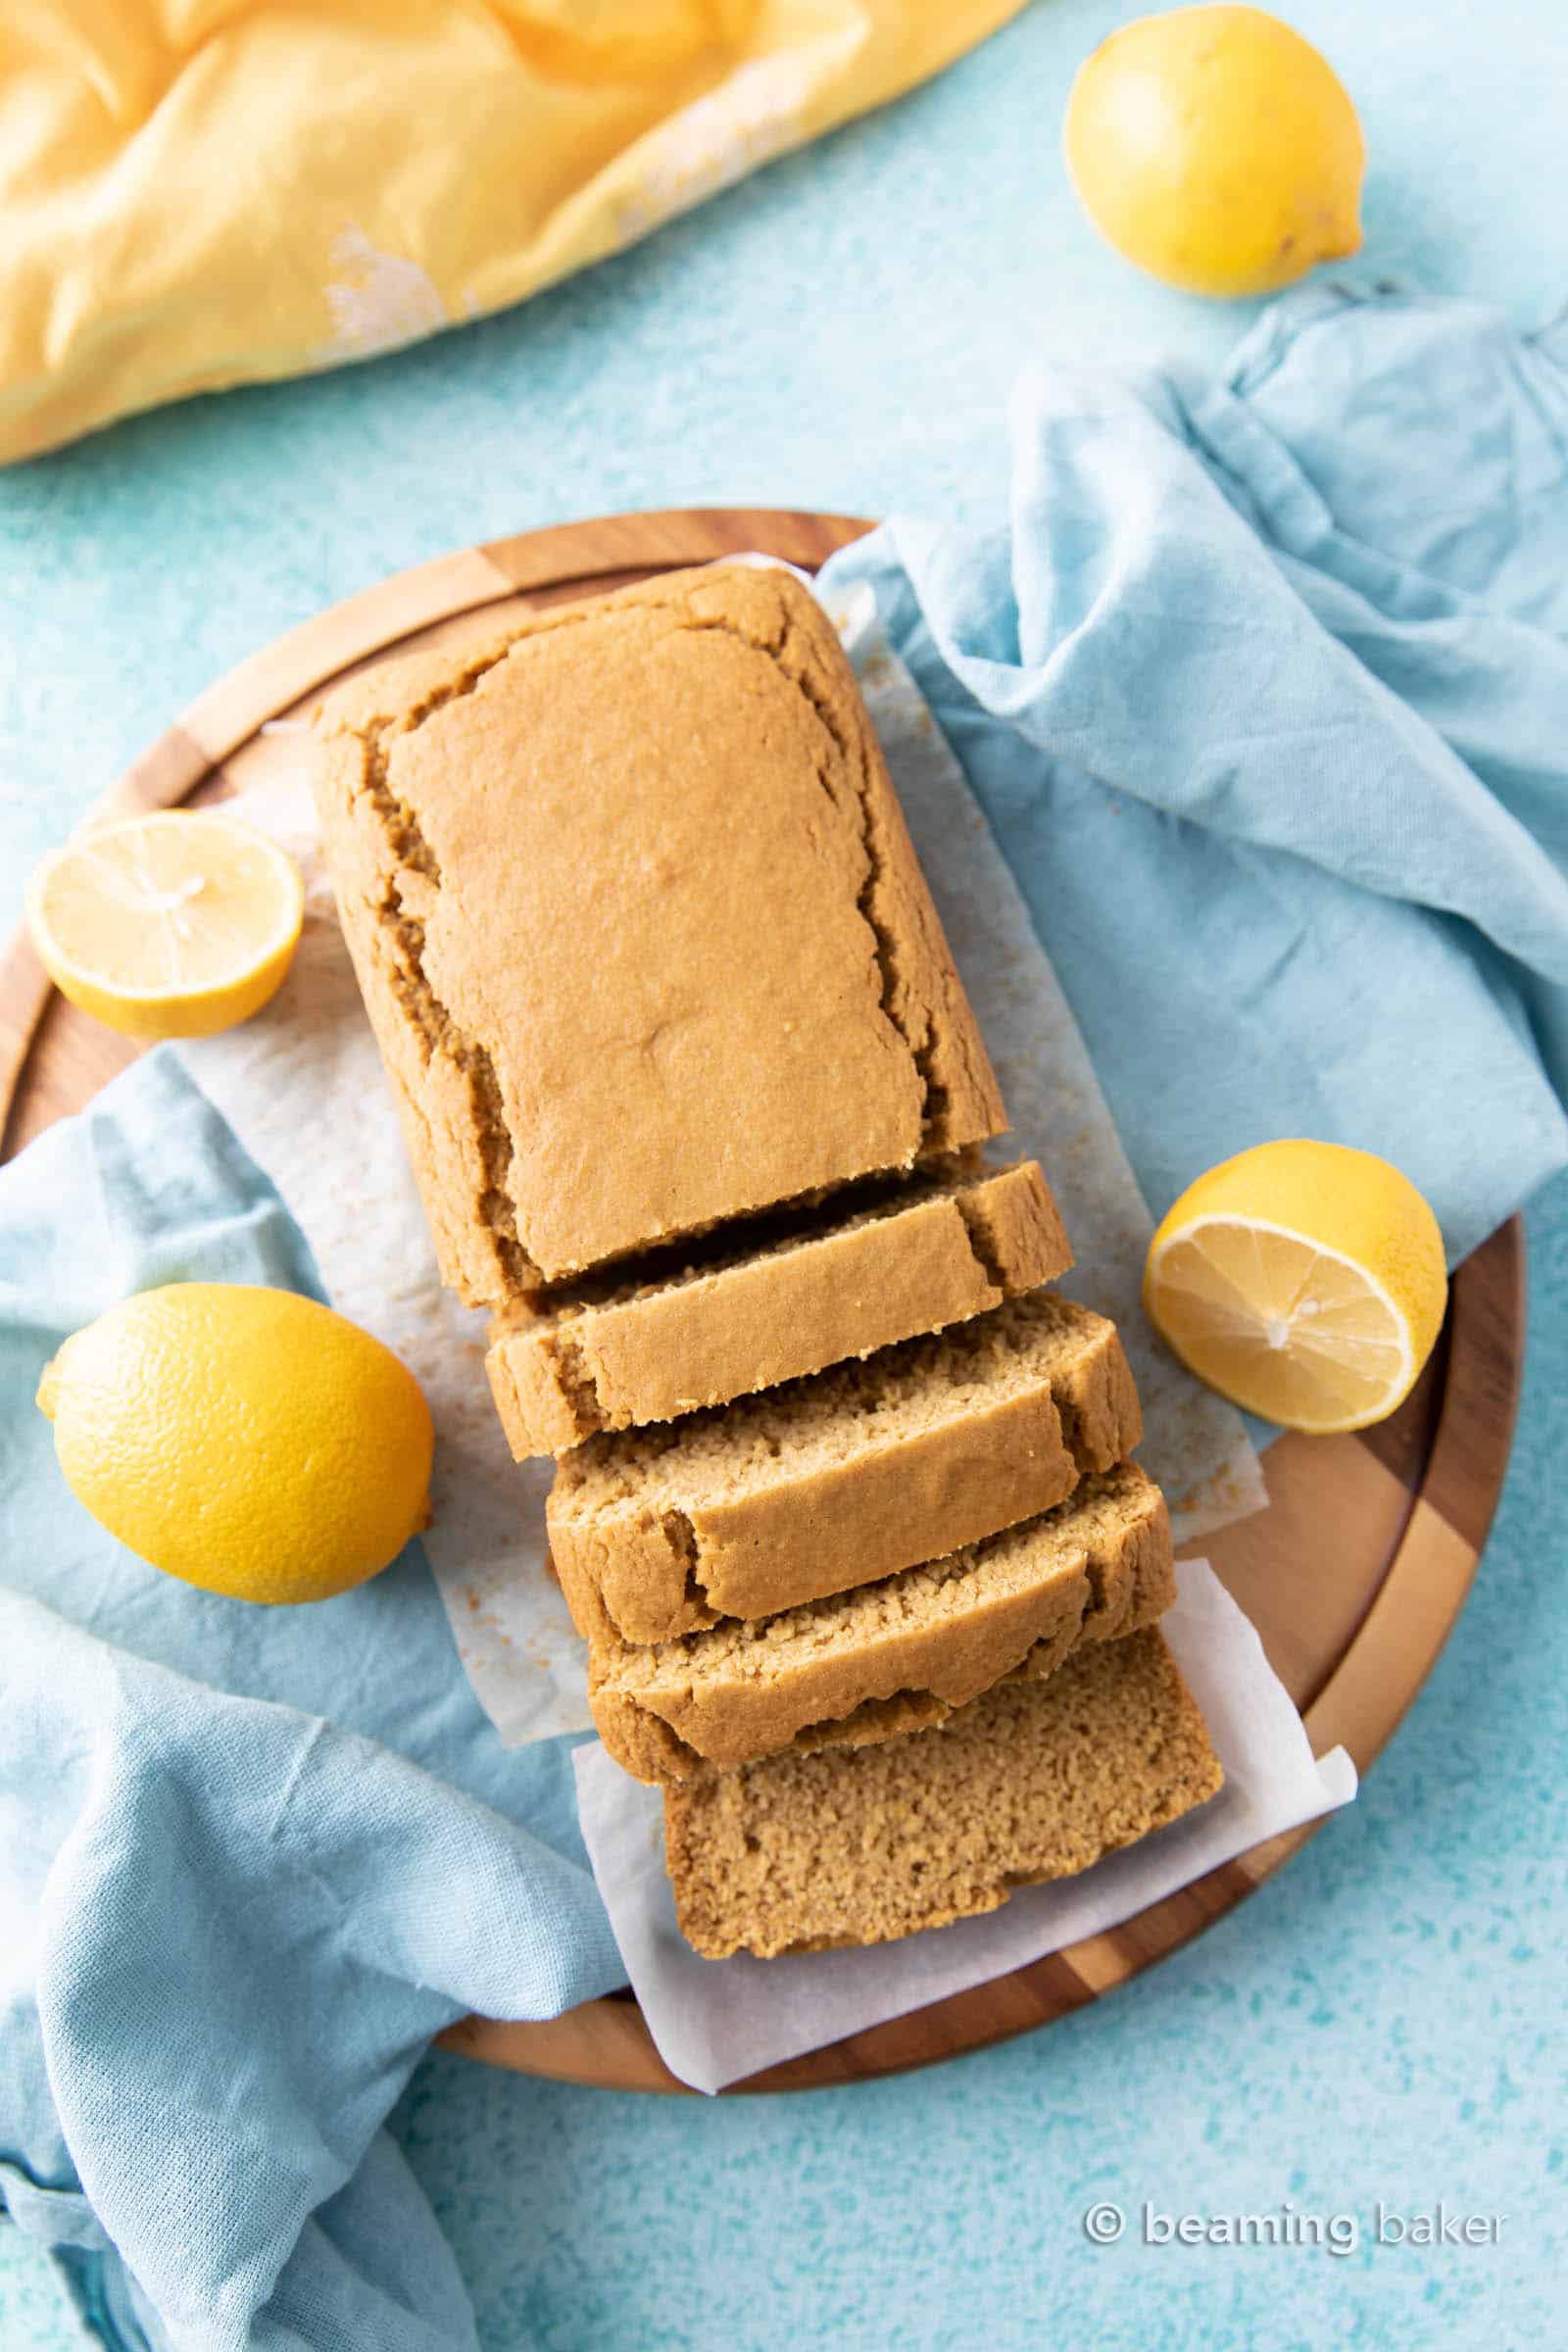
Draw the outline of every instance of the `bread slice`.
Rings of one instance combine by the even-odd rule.
[[[667,574],[604,598],[542,612],[480,651],[419,655],[353,679],[318,713],[318,802],[345,934],[396,1095],[445,1279],[472,1303],[499,1305],[534,1288],[737,1217],[986,1140],[1006,1125],[1001,1098],[854,677],[827,616],[808,590],[782,570],[726,566]]]
[[[774,1221],[774,1228],[723,1227],[708,1244],[687,1246],[671,1267],[636,1282],[606,1278],[505,1310],[495,1319],[486,1363],[498,1409],[514,1457],[566,1452],[597,1432],[669,1421],[974,1316],[1066,1272],[1073,1258],[1059,1215],[1037,1162],[998,1170],[982,1167],[906,1180],[838,1221],[826,1210]]]
[[[650,1648],[618,1643],[606,1628],[590,1641],[589,1702],[604,1744],[624,1770],[645,1781],[677,1781],[709,1765],[729,1767],[786,1749],[876,1743],[937,1722],[1006,1675],[1047,1676],[1081,1642],[1111,1639],[1160,1616],[1174,1592],[1169,1523],[1160,1492],[1135,1465],[1087,1479],[1069,1503],[964,1549],[868,1586],[752,1624],[733,1622]]]
[[[780,1756],[729,1773],[708,1772],[664,1791],[666,1860],[681,1933],[699,1953],[718,1959],[744,1949],[760,1956],[885,1941],[1000,1907],[1017,1887],[1071,1876],[1207,1801],[1224,1783],[1203,1720],[1157,1629],[1078,1651],[1050,1681],[1004,1683],[917,1738],[877,1747]]]
[[[946,1553],[1050,1507],[1069,1494],[1082,1473],[1120,1461],[1142,1435],[1136,1392],[1114,1326],[1089,1310],[1040,1290],[961,1324],[783,1388],[656,1429],[597,1436],[560,1462],[546,1509],[552,1553],[576,1624],[586,1634],[602,1615],[626,1642],[662,1642],[724,1618],[760,1618]]]

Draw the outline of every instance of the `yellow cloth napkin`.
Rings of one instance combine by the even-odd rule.
[[[1022,0],[3,0],[0,39],[0,463],[36,453],[127,413],[200,390],[287,375],[382,351],[513,302],[641,235],[763,163],[937,71],[1014,13]]]

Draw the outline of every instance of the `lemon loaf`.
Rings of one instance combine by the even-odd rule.
[[[590,1639],[589,1700],[602,1740],[623,1769],[646,1782],[680,1779],[707,1764],[728,1767],[787,1748],[877,1743],[933,1723],[1006,1675],[1047,1676],[1082,1642],[1114,1638],[1162,1614],[1174,1592],[1169,1521],[1159,1490],[1133,1464],[1088,1479],[1068,1503],[976,1544],[873,1584],[754,1623],[731,1622],[649,1648],[618,1642],[604,1625]]]
[[[1201,1716],[1157,1628],[1076,1652],[1050,1681],[1004,1683],[953,1715],[943,1727],[888,1745],[779,1756],[730,1773],[705,1772],[664,1793],[666,1858],[680,1930],[698,1952],[716,1959],[744,1949],[760,1956],[885,1941],[998,1908],[1020,1886],[1072,1876],[1196,1808],[1218,1791],[1224,1777]]]
[[[1113,1325],[1089,1310],[1040,1290],[964,1323],[730,1405],[649,1430],[599,1435],[560,1460],[546,1509],[552,1554],[576,1624],[585,1633],[601,1608],[618,1634],[634,1643],[662,1641],[721,1618],[755,1618],[888,1575],[1028,1518],[1064,1498],[1084,1471],[1110,1467],[1136,1445],[1142,1429],[1131,1374]]]
[[[445,1280],[472,1303],[500,1305],[538,1287],[738,1217],[982,1142],[1005,1127],[999,1091],[849,663],[817,601],[783,570],[726,566],[668,574],[605,598],[541,612],[481,651],[425,654],[368,672],[339,691],[318,714],[317,798],[346,938],[396,1095]]]
[[[1055,1204],[1036,1162],[906,1179],[836,1222],[816,1210],[774,1222],[774,1229],[722,1228],[707,1247],[689,1244],[665,1272],[631,1282],[602,1276],[535,1303],[521,1302],[495,1317],[486,1363],[499,1413],[515,1458],[567,1451],[595,1432],[666,1421],[972,1317],[1066,1272],[1073,1259]]]

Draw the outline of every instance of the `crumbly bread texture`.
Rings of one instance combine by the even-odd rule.
[[[552,1552],[573,1618],[585,1635],[602,1616],[625,1642],[656,1643],[725,1618],[755,1619],[877,1579],[961,1546],[1049,1508],[1070,1493],[1082,1472],[1109,1468],[1137,1445],[1142,1425],[1131,1372],[1111,1323],[1047,1291],[1036,1291],[962,1324],[721,1408],[653,1429],[597,1436],[560,1461],[546,1510]]]
[[[318,804],[346,936],[400,1107],[445,1280],[472,1303],[496,1304],[669,1239],[987,1139],[1005,1127],[1001,1098],[848,662],[820,606],[788,572],[731,566],[668,574],[608,597],[542,612],[483,652],[419,655],[354,679],[318,715]]]
[[[515,1458],[565,1452],[595,1433],[668,1421],[977,1315],[1066,1272],[1073,1258],[1058,1212],[1037,1162],[908,1180],[844,1218],[822,1208],[786,1221],[787,1231],[737,1234],[726,1226],[699,1255],[686,1250],[662,1277],[617,1283],[602,1278],[534,1306],[523,1301],[495,1318],[486,1364],[500,1416]]]
[[[1009,1682],[984,1694],[934,1731],[879,1747],[781,1756],[729,1773],[708,1772],[664,1791],[666,1859],[681,1932],[698,1952],[717,1959],[745,1949],[760,1956],[885,1941],[1000,1907],[1016,1887],[1074,1875],[1208,1800],[1224,1782],[1203,1719],[1157,1629],[1078,1651],[1050,1681]]]
[[[1159,1490],[1133,1464],[1086,1481],[1069,1503],[982,1543],[877,1583],[755,1623],[731,1623],[647,1649],[617,1642],[604,1626],[590,1642],[589,1700],[602,1740],[623,1769],[645,1781],[677,1781],[710,1765],[727,1767],[784,1750],[878,1743],[935,1723],[1004,1677],[1047,1677],[1082,1642],[1114,1639],[1160,1616],[1174,1592],[1169,1521]]]

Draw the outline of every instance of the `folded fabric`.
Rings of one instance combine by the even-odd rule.
[[[112,2341],[213,2352],[243,2345],[472,2346],[467,2301],[433,2215],[379,2125],[431,2034],[466,2011],[546,2018],[624,1978],[577,1836],[567,1738],[506,1751],[469,1690],[418,1544],[367,1588],[300,1611],[260,1609],[175,1584],[114,1544],[68,1493],[31,1395],[63,1336],[128,1291],[178,1278],[264,1282],[320,1295],[308,1250],[274,1192],[175,1060],[162,1052],[139,1064],[0,1174],[0,2198],[18,2223],[60,2250],[71,2290]]]
[[[189,393],[311,370],[385,350],[512,303],[642,235],[765,163],[936,73],[1013,15],[1023,0],[479,0],[448,9],[417,0],[318,0],[306,10],[259,0],[177,7],[168,0],[34,0],[0,15],[0,201],[7,226],[0,275],[0,463],[38,452],[122,415]]]
[[[1011,527],[992,535],[897,521],[832,560],[824,585],[864,580],[985,808],[1079,1022],[1131,1160],[1156,1215],[1201,1168],[1263,1138],[1301,1133],[1365,1146],[1400,1164],[1435,1203],[1451,1258],[1463,1256],[1568,1157],[1568,334],[1524,335],[1477,305],[1310,288],[1264,315],[1214,386],[1183,374],[1036,370],[1016,395]]]

